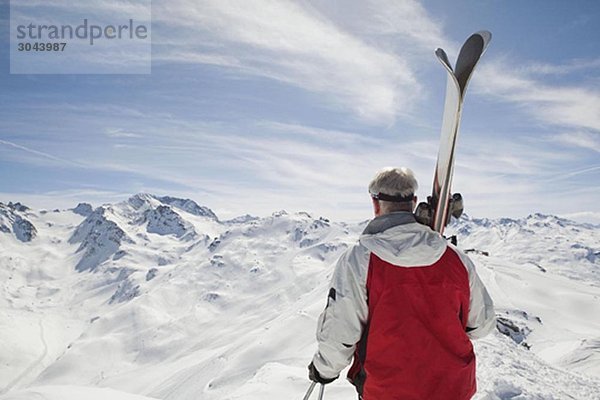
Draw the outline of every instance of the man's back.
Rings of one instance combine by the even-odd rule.
[[[475,392],[475,358],[471,342],[465,332],[469,305],[469,277],[466,269],[452,249],[447,248],[441,258],[431,266],[406,267],[390,264],[371,252],[367,282],[369,319],[357,351],[349,376],[355,385],[361,386],[364,399],[469,399]]]
[[[364,400],[411,399],[470,399],[475,392],[475,355],[467,332],[471,330],[477,334],[486,334],[493,326],[493,305],[469,259],[447,243],[441,236],[425,226],[416,223],[411,213],[400,212],[387,214],[376,218],[367,226],[358,243],[340,258],[333,278],[328,305],[321,317],[318,331],[319,351],[312,361],[319,371],[326,374],[342,369],[346,359],[353,356],[354,361],[348,377]]]

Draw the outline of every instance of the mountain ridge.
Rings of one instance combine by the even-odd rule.
[[[332,267],[339,255],[356,241],[366,222],[349,224],[302,212],[277,211],[266,217],[243,216],[221,221],[213,211],[186,200],[140,193],[122,202],[91,208],[84,206],[61,211],[46,212],[24,209],[15,213],[28,217],[38,234],[28,242],[20,241],[13,232],[0,232],[0,278],[3,283],[0,307],[10,319],[0,320],[0,377],[0,400],[17,399],[21,390],[43,386],[70,385],[95,387],[101,386],[155,398],[172,399],[228,399],[300,396],[305,389],[305,366],[314,350],[316,318],[324,305]],[[563,398],[592,399],[600,390],[600,337],[589,332],[600,331],[594,315],[600,315],[598,275],[600,235],[596,227],[542,214],[533,214],[522,219],[477,219],[466,216],[450,225],[447,233],[457,235],[460,248],[478,250],[470,254],[496,302],[500,324],[493,335],[475,344],[479,360],[481,397],[508,399],[508,392],[520,393],[525,398]],[[327,393],[332,400],[353,396],[352,389],[339,380]],[[493,373],[493,368],[510,375],[510,365],[520,365],[527,379]],[[41,338],[47,345],[47,354],[41,353]],[[286,387],[276,383],[272,388],[266,382],[290,382]]]

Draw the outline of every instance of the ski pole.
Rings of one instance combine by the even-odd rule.
[[[316,382],[312,382],[307,391],[304,397],[303,396],[303,400],[308,400],[314,389],[316,385]]]
[[[303,398],[303,400],[308,400],[314,389],[316,385],[316,382],[312,382]],[[318,400],[323,400],[325,384],[321,384],[318,397]]]

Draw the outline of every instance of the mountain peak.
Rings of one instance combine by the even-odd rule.
[[[190,199],[186,199],[178,198],[170,196],[154,196],[154,198],[164,204],[170,205],[174,207],[182,210],[191,214],[198,216],[206,217],[217,221],[218,217],[216,215],[212,210],[206,207],[198,205],[196,202]]]
[[[222,221],[226,224],[242,224],[247,223],[251,221],[255,221],[260,219],[259,217],[248,214],[245,214],[225,221]]]
[[[148,207],[154,204],[155,206],[157,201],[155,196],[149,193],[141,192],[130,197],[127,201],[128,204],[135,209],[138,210],[145,207]]]
[[[30,209],[30,208],[23,204],[19,202],[13,203],[14,202],[9,202],[6,206],[16,211],[22,212],[29,211]]]
[[[76,207],[72,209],[73,212],[82,216],[85,217],[89,216],[93,211],[93,208],[91,204],[87,203],[79,203]]]

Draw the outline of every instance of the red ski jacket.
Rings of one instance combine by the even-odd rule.
[[[358,243],[343,254],[336,266],[326,307],[320,318],[317,334],[319,348],[312,361],[323,378],[335,377],[354,359],[347,376],[364,400],[468,400],[476,393],[475,357],[470,339],[485,336],[495,325],[493,303],[469,259],[457,249],[448,245],[445,239],[424,225],[416,223],[411,213],[399,212],[377,217],[367,226]]]

